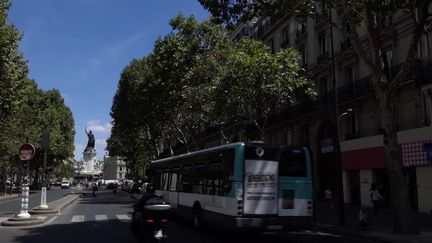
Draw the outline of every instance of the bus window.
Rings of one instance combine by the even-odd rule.
[[[279,167],[279,175],[281,176],[302,177],[306,177],[307,175],[307,171],[305,157],[303,151],[304,150],[298,150],[298,153],[296,150],[288,149],[284,149],[280,160]]]
[[[278,146],[274,147],[259,145],[248,145],[245,150],[245,159],[254,160],[260,160],[279,161],[279,176],[304,177],[308,176],[307,175],[306,160],[302,149],[295,149]],[[259,148],[263,148],[260,153]]]
[[[177,185],[179,180],[178,175],[179,177],[180,168],[176,167],[178,168],[174,168],[172,169],[171,178],[170,187],[170,191],[177,191]]]
[[[192,166],[190,165],[186,165],[188,166],[183,166],[182,171],[181,185],[182,185],[181,191],[184,192],[192,192],[192,187],[194,183],[194,171]]]
[[[154,185],[154,187],[156,190],[160,190],[161,188],[161,178],[162,170],[156,170],[152,176],[153,181]]]

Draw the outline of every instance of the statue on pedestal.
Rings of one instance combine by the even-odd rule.
[[[88,142],[86,147],[84,151],[92,151],[92,148],[94,151],[95,143],[95,138],[91,130],[88,132],[87,133],[87,128],[85,128],[85,133],[87,134],[88,138]]]
[[[96,159],[95,140],[94,134],[93,134],[91,130],[87,133],[87,126],[85,129],[85,133],[87,134],[88,138],[88,142],[86,147],[83,152],[84,171],[88,173],[94,173],[95,169],[94,167],[97,162]]]

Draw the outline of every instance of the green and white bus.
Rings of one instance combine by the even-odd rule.
[[[175,209],[177,215],[191,219],[195,227],[199,227],[204,224],[223,226],[229,229],[243,230],[271,230],[300,228],[307,227],[312,221],[313,206],[312,197],[312,183],[311,162],[309,151],[303,147],[292,147],[271,145],[262,143],[244,143],[240,142],[211,148],[158,160],[151,162],[150,169],[151,177],[156,189],[156,193],[164,196]]]

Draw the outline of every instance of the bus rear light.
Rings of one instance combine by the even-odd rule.
[[[154,220],[152,219],[147,219],[146,222],[148,224],[153,224],[154,222]]]
[[[168,221],[168,219],[161,219],[161,223],[162,223],[166,224]]]
[[[240,206],[242,204],[242,200],[238,200],[237,202]]]
[[[237,209],[240,210],[242,210],[242,206],[239,205]]]

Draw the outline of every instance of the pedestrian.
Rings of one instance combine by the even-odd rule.
[[[330,188],[328,187],[326,187],[325,194],[325,202],[329,205],[330,209],[334,210],[333,209],[333,201],[332,192]]]
[[[378,215],[378,213],[379,207],[381,203],[382,197],[376,186],[376,183],[372,183],[370,191],[370,197],[373,205],[374,211],[374,215]]]

